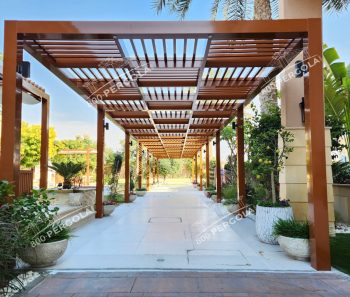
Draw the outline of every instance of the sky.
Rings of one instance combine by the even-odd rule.
[[[152,6],[152,0],[131,0],[127,1],[115,0],[61,0],[57,1],[29,0],[0,0],[0,52],[3,52],[3,46],[4,20],[102,20],[106,21],[159,20],[177,20],[177,16],[164,12],[157,15]],[[57,133],[57,139],[73,138],[77,135],[89,135],[92,139],[96,139],[96,110],[83,101],[83,99],[41,65],[27,55],[23,58],[31,62],[31,79],[46,89],[51,98],[50,126],[54,127]],[[324,14],[324,42],[331,47],[336,47],[343,61],[350,64],[350,36],[349,32],[350,24],[350,10],[339,14]],[[188,20],[206,20],[210,19],[211,0],[194,0],[186,18]],[[124,134],[121,130],[112,124],[109,131],[106,131],[106,146],[110,148],[120,150]],[[23,105],[23,120],[33,124],[40,123],[40,105],[31,106]]]

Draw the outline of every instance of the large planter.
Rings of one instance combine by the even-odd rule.
[[[135,191],[136,195],[140,197],[145,196],[145,195],[147,191],[143,190],[137,190]]]
[[[238,204],[227,204],[229,205],[225,205],[225,206],[228,211],[228,212],[236,214],[239,208]]]
[[[293,218],[293,212],[291,207],[269,207],[257,206],[256,213],[256,232],[259,240],[265,243],[272,244],[278,244],[277,238],[273,234],[273,228],[274,224],[278,221],[278,219],[288,220]]]
[[[54,265],[59,258],[63,255],[67,248],[68,240],[64,238],[64,240],[38,244],[34,247],[28,247],[23,250],[20,254],[20,258],[25,262],[29,264],[33,267],[45,267]]]
[[[104,204],[103,209],[104,216],[108,216],[111,215],[116,207],[116,205],[105,205]]]
[[[309,260],[310,256],[310,244],[308,239],[292,238],[291,237],[279,236],[277,240],[282,249],[291,257],[298,260],[305,261]]]
[[[129,198],[129,202],[132,202],[136,200],[137,196],[136,194],[130,194]]]

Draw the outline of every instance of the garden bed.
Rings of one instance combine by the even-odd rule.
[[[350,275],[350,234],[338,234],[334,237],[331,237],[331,252],[332,266],[336,268],[341,271]]]

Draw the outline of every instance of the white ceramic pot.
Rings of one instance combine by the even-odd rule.
[[[274,224],[278,221],[278,219],[288,220],[293,218],[293,212],[291,207],[269,207],[257,206],[256,213],[256,232],[259,240],[265,243],[272,244],[278,244],[277,238],[273,234],[273,228]]]
[[[54,265],[59,258],[63,255],[67,248],[68,240],[64,239],[59,241],[44,243],[39,244],[34,247],[28,247],[22,250],[20,254],[20,258],[25,262],[29,264],[33,267],[45,267]]]
[[[108,216],[111,215],[116,207],[116,205],[105,205],[103,206],[104,216]]]
[[[147,191],[139,191],[137,190],[135,191],[136,195],[140,197],[145,196],[146,192]]]
[[[225,205],[226,209],[227,207],[228,212],[232,213],[237,214],[237,212],[239,208],[238,204],[228,204],[230,205]]]
[[[136,200],[137,196],[136,194],[130,194],[129,199],[130,202],[132,202]]]
[[[303,261],[308,261],[310,257],[310,244],[308,239],[292,238],[291,237],[279,236],[277,240],[282,249],[291,257],[298,260]]]

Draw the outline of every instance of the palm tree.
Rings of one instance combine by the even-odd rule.
[[[334,11],[338,12],[346,10],[349,6],[350,4],[350,0],[323,0],[323,7],[328,11]]]
[[[59,162],[53,162],[51,167],[50,165],[49,167],[54,170],[60,175],[64,178],[63,187],[65,189],[70,189],[72,186],[72,182],[73,178],[77,176],[85,167],[86,166],[82,163],[74,163],[70,161],[66,163],[64,162],[57,163]]]

